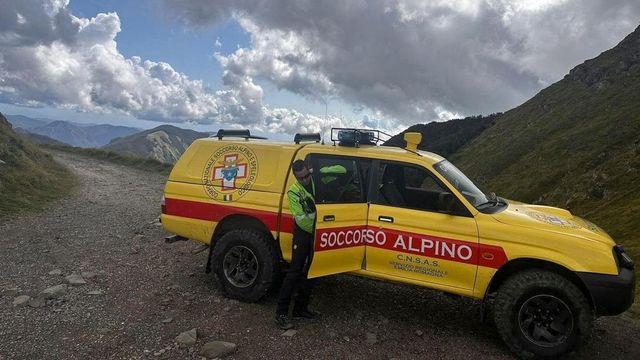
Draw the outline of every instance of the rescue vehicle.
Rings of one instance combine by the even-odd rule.
[[[454,165],[439,155],[417,149],[422,134],[405,133],[406,148],[379,146],[381,131],[356,129],[331,129],[331,144],[320,143],[320,134],[297,134],[291,143],[266,141],[250,135],[248,130],[219,131],[216,137],[196,140],[185,152],[172,170],[164,191],[161,220],[165,231],[209,245],[207,271],[215,273],[225,294],[242,301],[255,302],[265,295],[290,258],[294,221],[288,208],[287,190],[295,181],[290,164],[297,159],[304,159],[313,171],[317,212],[313,260],[309,272],[309,278],[342,273],[417,285],[482,301],[482,314],[491,313],[498,331],[510,349],[521,357],[554,357],[571,351],[589,337],[595,317],[623,313],[634,302],[635,280],[633,260],[601,228],[560,208],[516,202],[483,192]],[[343,171],[330,174],[320,169],[337,166]]]

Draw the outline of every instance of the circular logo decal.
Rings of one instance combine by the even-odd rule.
[[[251,188],[255,182],[257,176],[258,166],[257,158],[254,152],[249,148],[243,145],[235,144],[230,144],[220,148],[210,157],[205,166],[202,177],[205,190],[208,195],[215,200],[222,201],[236,201],[247,193]]]
[[[550,215],[543,213],[535,211],[525,211],[525,214],[539,221],[553,225],[564,227],[575,228],[581,227],[570,220],[560,218],[554,215]]]

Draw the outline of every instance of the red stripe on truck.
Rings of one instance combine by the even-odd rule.
[[[165,201],[166,208],[164,213],[170,215],[210,221],[219,222],[227,216],[240,214],[250,216],[258,219],[263,222],[270,231],[278,231],[278,213],[269,211],[250,209],[225,205],[177,199],[170,198],[166,198]],[[280,231],[284,232],[293,233],[293,228],[294,220],[292,216],[287,214],[283,214],[280,226]]]
[[[501,247],[427,235],[405,232],[389,229],[376,229],[363,226],[318,229],[314,247],[315,251],[324,251],[357,246],[368,246],[429,257],[471,264],[498,269],[509,260]],[[293,216],[289,214],[282,214],[280,225],[278,222],[278,213],[217,204],[167,198],[165,214],[209,221],[219,222],[227,216],[240,214],[250,216],[258,219],[264,223],[270,231],[278,231],[278,224],[281,232],[292,233],[295,224]]]
[[[330,228],[318,229],[314,247],[314,251],[324,251],[359,246],[365,246],[412,254],[420,256],[470,264],[499,269],[508,260],[504,251],[501,247],[422,234],[411,233],[389,229],[369,228],[365,226],[351,226],[353,227]]]

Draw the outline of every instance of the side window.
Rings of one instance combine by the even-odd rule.
[[[308,160],[311,164],[313,169],[313,178],[316,190],[316,203],[357,203],[366,202],[367,188],[371,164],[369,160],[363,159],[334,156],[311,155]]]
[[[377,203],[379,204],[435,212],[441,212],[456,213],[463,204],[459,204],[455,198],[451,201],[451,194],[449,190],[438,181],[428,170],[414,165],[408,164],[393,163],[381,162],[378,171],[378,185]]]

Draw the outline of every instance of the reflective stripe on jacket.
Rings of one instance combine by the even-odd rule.
[[[315,191],[315,187],[312,180],[311,182],[313,195],[304,188],[304,186],[297,181],[294,183],[288,191],[288,197],[289,207],[296,223],[301,229],[308,233],[313,233],[314,223],[315,225],[316,213],[314,199]]]

